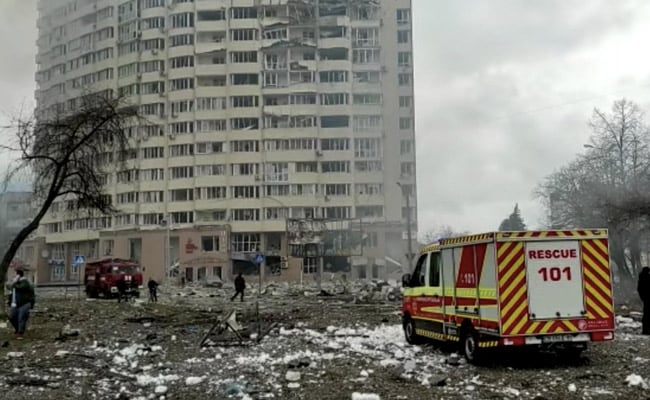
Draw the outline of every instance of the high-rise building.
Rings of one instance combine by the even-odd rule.
[[[345,271],[353,278],[399,276],[408,264],[407,216],[410,212],[412,239],[416,243],[415,158],[411,0],[39,0],[36,115],[74,111],[80,97],[90,91],[112,93],[136,104],[147,121],[131,128],[132,150],[124,155],[126,162],[106,174],[107,192],[120,212],[115,216],[87,217],[76,213],[74,199],[62,199],[51,208],[40,229],[47,249],[37,251],[48,264],[49,277],[39,277],[39,281],[74,281],[79,278],[72,262],[76,255],[92,258],[108,255],[139,260],[152,277],[163,278],[166,265],[178,265],[189,280],[220,278],[229,280],[234,272],[255,270],[250,255],[264,253],[267,274],[291,280],[317,272],[317,259],[291,257],[287,244],[287,219],[357,220],[364,235],[363,253],[348,257],[327,256],[324,261],[325,271]]]

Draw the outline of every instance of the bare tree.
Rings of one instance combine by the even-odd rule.
[[[589,124],[593,132],[590,144],[586,145],[587,152],[547,177],[537,188],[536,194],[547,207],[551,228],[608,228],[610,233],[610,253],[622,278],[632,278],[639,270],[641,258],[641,238],[648,233],[648,217],[650,213],[650,193],[647,189],[650,182],[650,134],[644,120],[644,114],[635,103],[623,99],[615,102],[609,114],[595,108]]]
[[[439,241],[440,239],[457,237],[467,235],[470,233],[466,231],[455,231],[451,226],[447,225],[443,225],[435,229],[425,232],[421,237],[420,244],[427,245]]]
[[[69,113],[55,113],[26,119],[18,118],[10,128],[12,140],[0,146],[12,158],[16,159],[6,181],[20,174],[29,174],[33,189],[34,215],[30,222],[19,231],[0,261],[0,280],[4,282],[10,264],[22,243],[38,228],[41,221],[55,200],[63,198],[75,201],[78,209],[89,214],[95,212],[107,214],[115,211],[109,196],[105,195],[104,188],[108,166],[123,159],[128,145],[128,128],[137,121],[137,109],[128,105],[121,99],[116,99],[99,94],[91,94],[80,98],[75,112]],[[0,285],[1,294],[5,285]]]

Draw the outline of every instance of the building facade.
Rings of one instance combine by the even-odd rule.
[[[188,280],[231,277],[236,271],[251,272],[251,254],[265,253],[268,277],[293,280],[316,273],[314,259],[289,257],[286,231],[287,219],[312,218],[359,221],[366,238],[362,254],[324,261],[328,270],[345,272],[355,277],[399,276],[408,264],[406,218],[411,213],[413,242],[416,236],[414,97],[411,0],[43,0],[39,2],[36,114],[45,119],[49,113],[74,111],[79,98],[89,91],[107,91],[136,103],[146,120],[131,129],[132,150],[122,156],[125,162],[106,172],[107,192],[121,212],[115,216],[81,217],[72,199],[62,199],[53,206],[40,227],[52,282],[76,281],[78,274],[69,262],[76,254],[91,258],[109,254],[139,260],[151,276],[163,279],[167,266],[178,264]],[[405,194],[412,200],[407,208]]]

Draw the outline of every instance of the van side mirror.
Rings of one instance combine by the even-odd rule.
[[[402,286],[407,288],[408,287],[409,287],[411,279],[411,274],[407,273],[402,276]]]

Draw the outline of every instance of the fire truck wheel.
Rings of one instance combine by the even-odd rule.
[[[404,331],[406,340],[409,344],[420,344],[423,342],[423,338],[416,334],[416,329],[414,320],[410,317],[406,317],[404,321],[403,326]]]
[[[472,328],[467,328],[461,336],[461,350],[464,356],[468,362],[473,363],[478,363],[480,356],[480,352],[478,336],[477,332]]]

